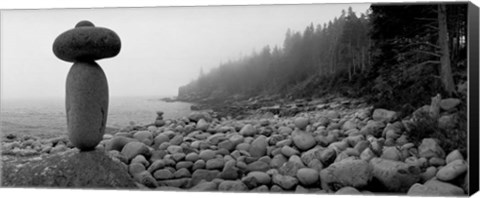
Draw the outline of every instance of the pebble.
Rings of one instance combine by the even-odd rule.
[[[207,161],[211,159],[215,158],[216,154],[215,151],[208,149],[206,150],[202,150],[199,154],[199,158],[205,161]]]

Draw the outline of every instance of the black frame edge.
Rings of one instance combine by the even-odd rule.
[[[479,133],[479,63],[479,8],[471,2],[469,2],[468,7],[468,43],[469,81],[469,146],[468,144],[469,151],[468,155],[469,167],[469,188],[468,193],[470,196],[477,192],[479,188]]]

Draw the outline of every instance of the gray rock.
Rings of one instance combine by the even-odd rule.
[[[82,152],[78,152],[78,150],[71,150],[66,152],[55,154],[40,156],[35,158],[23,159],[13,159],[7,163],[2,163],[2,186],[9,187],[53,187],[57,188],[61,187],[68,188],[136,188],[135,183],[124,167],[119,163],[114,161],[103,152],[98,151]]]
[[[257,171],[268,171],[266,170],[270,169],[269,164],[265,162],[261,161],[257,161],[253,162],[247,165],[246,169],[248,172]]]
[[[405,163],[401,162],[378,158],[374,158],[370,160],[370,165],[372,169],[372,173],[374,178],[376,179],[387,189],[394,192],[407,192],[410,186],[416,183],[420,180],[420,169],[416,166],[411,166]]]
[[[382,122],[386,123],[390,123],[390,122],[395,120],[397,117],[397,113],[393,111],[391,111],[384,109],[375,109],[372,116],[373,120]]]
[[[372,171],[369,165],[369,163],[363,160],[342,160],[344,161],[337,162],[324,169],[320,173],[320,178],[322,189],[329,191],[336,191],[343,187],[349,186],[357,188],[363,188],[368,184],[372,177]]]
[[[244,136],[252,136],[256,134],[257,132],[257,130],[250,124],[245,124],[247,125],[243,126],[239,133]]]
[[[302,168],[298,170],[296,176],[301,184],[305,186],[309,186],[315,184],[319,181],[319,173],[317,170],[310,168]]]
[[[294,122],[296,127],[302,130],[305,130],[309,123],[309,119],[304,117],[298,117],[296,118],[295,118]]]
[[[143,143],[139,142],[128,142],[123,148],[121,152],[121,154],[125,156],[129,161],[138,155],[143,155],[147,157],[148,157],[151,155],[150,151],[147,146]]]
[[[206,150],[204,150],[200,151],[199,156],[199,158],[205,161],[207,161],[211,159],[214,159],[216,155],[215,151],[208,149]]]
[[[315,146],[316,145],[316,141],[314,137],[313,137],[311,133],[300,131],[294,131],[292,134],[292,139],[294,144],[299,150],[304,151],[308,150]]]
[[[190,161],[179,161],[181,162],[177,162],[175,166],[175,167],[177,170],[180,169],[184,168],[189,169],[191,169],[193,167],[194,163]]]
[[[418,152],[420,157],[430,158],[433,157],[438,157],[443,158],[445,157],[445,153],[435,139],[430,138],[427,138],[423,139],[421,144],[418,148]]]
[[[189,189],[189,190],[194,191],[216,191],[218,188],[218,184],[214,182],[200,182],[195,186]]]
[[[445,159],[447,164],[449,164],[449,163],[459,159],[463,160],[464,159],[462,155],[458,149],[456,150],[455,150],[449,153]]]
[[[138,173],[134,175],[133,176],[134,179],[141,184],[142,184],[150,188],[156,188],[158,184],[157,183],[157,182],[151,174],[147,171],[143,171],[143,172]]]
[[[272,181],[273,183],[278,185],[279,186],[283,189],[287,190],[292,189],[298,184],[298,180],[294,177],[290,176],[286,176],[278,174],[274,175],[273,174]]]
[[[215,169],[219,169],[219,170],[223,169],[225,163],[223,158],[213,158],[215,159],[211,159],[206,162],[206,169],[211,170]]]
[[[137,140],[130,138],[122,136],[114,136],[113,138],[106,142],[105,150],[109,151],[112,150],[122,151],[123,148],[127,143],[132,142]]]
[[[455,179],[459,176],[467,172],[468,168],[467,162],[461,159],[459,159],[451,162],[439,170],[436,175],[437,179],[441,181],[447,181],[447,182]]]
[[[260,135],[252,142],[248,150],[252,157],[260,157],[266,155],[267,149],[267,139],[265,136],[261,135]]]
[[[236,180],[239,176],[240,171],[236,166],[236,162],[235,160],[231,160],[226,162],[221,173],[220,173],[219,177],[226,180]]]
[[[152,173],[159,169],[163,169],[166,166],[164,160],[158,160],[154,161],[148,168],[147,171],[151,173]]]
[[[449,111],[456,107],[457,106],[461,103],[461,101],[460,99],[452,98],[448,98],[446,99],[442,99],[439,104],[439,105],[442,110]]]
[[[271,181],[271,179],[269,175],[267,173],[259,171],[252,171],[254,172],[249,172],[246,176],[241,179],[243,183],[245,183],[247,187],[252,188],[263,185],[270,185]]]
[[[287,158],[283,155],[281,154],[277,154],[279,155],[275,155],[272,160],[271,159],[270,166],[273,168],[278,168],[282,166],[283,164],[287,162]]]
[[[109,29],[101,27],[95,27],[92,22],[87,26],[78,27],[79,22],[76,27],[61,34],[55,39],[53,46],[53,51],[56,57],[67,62],[90,61],[113,57],[117,55],[120,51],[121,45],[120,39],[116,33]]]
[[[347,187],[344,187],[335,192],[336,195],[354,195],[363,194],[355,188],[349,186],[345,186]]]
[[[287,157],[289,157],[293,155],[299,155],[300,153],[299,151],[291,147],[287,146],[283,146],[281,149],[281,153]]]
[[[208,182],[213,180],[213,179],[217,178],[220,173],[220,171],[216,170],[208,170],[202,169],[198,169],[194,171],[192,175],[192,178],[190,186],[194,186],[198,184],[202,180],[204,180]]]
[[[136,132],[133,136],[134,138],[143,143],[147,145],[151,145],[153,142],[153,136],[151,132],[149,131],[140,131]]]
[[[466,194],[464,192],[461,188],[449,183],[439,181],[437,180],[433,179],[428,181],[423,185],[418,183],[417,183],[411,186],[407,193],[407,195],[412,196],[462,196]]]
[[[203,131],[207,131],[208,127],[209,129],[210,124],[203,119],[201,119],[197,122],[196,127],[196,129],[199,130]]]
[[[247,186],[242,182],[237,180],[235,181],[228,180],[221,182],[218,187],[218,190],[223,192],[228,191],[233,191],[235,192],[244,191],[248,190]]]
[[[173,175],[174,175],[174,178],[187,178],[191,177],[191,175],[190,171],[186,168],[182,168],[178,169]]]
[[[158,169],[160,170],[156,170],[153,174],[154,178],[159,180],[163,180],[172,179],[174,178],[174,175],[170,170],[166,169]]]

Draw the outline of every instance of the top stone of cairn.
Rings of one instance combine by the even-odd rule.
[[[60,59],[69,62],[85,62],[114,57],[120,52],[121,44],[120,38],[116,33],[109,29],[101,27],[95,27],[93,23],[89,21],[81,21],[76,24],[75,28],[69,30],[59,35],[55,40],[53,46],[53,53]]]

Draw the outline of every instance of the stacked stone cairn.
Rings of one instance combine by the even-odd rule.
[[[106,134],[96,149],[105,151],[115,161],[124,167],[141,188],[165,190],[278,192],[355,194],[366,194],[383,193],[416,195],[459,196],[468,193],[468,170],[467,159],[457,149],[447,153],[441,148],[437,139],[424,138],[418,146],[409,142],[405,133],[410,123],[415,121],[415,113],[400,121],[396,112],[383,109],[376,109],[363,105],[355,107],[338,104],[326,104],[334,107],[283,118],[269,114],[254,119],[236,120],[214,117],[208,112],[193,112],[187,117],[165,121],[164,125],[160,126],[155,125],[127,127],[112,135]],[[431,113],[439,119],[439,126],[453,126],[446,117],[452,117],[457,112],[456,106],[461,102],[457,99],[441,99],[436,96],[431,104],[417,110]],[[17,151],[21,148],[33,149],[42,154],[57,152],[55,148],[67,145],[66,140],[58,140],[56,144],[51,143],[41,144],[17,138],[4,145],[4,150]]]
[[[164,112],[162,111],[157,111],[157,116],[155,121],[154,124],[157,127],[161,127],[165,125],[165,121],[163,120],[163,116]]]

